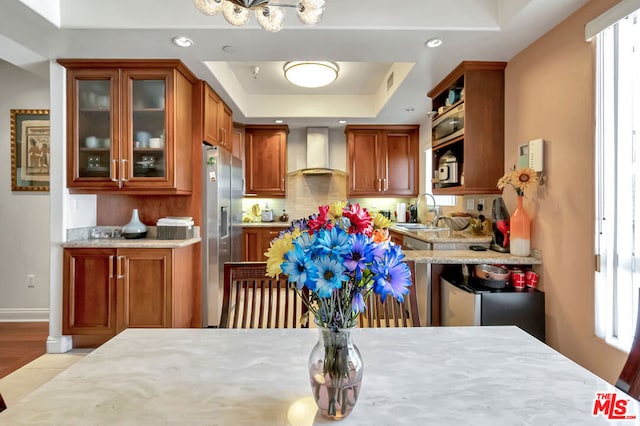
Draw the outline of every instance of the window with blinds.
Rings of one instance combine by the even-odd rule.
[[[640,161],[638,149],[638,131],[640,127],[640,50],[640,12],[636,11],[597,34],[596,153],[596,252],[598,263],[595,282],[596,334],[618,348],[629,351],[635,331],[640,283],[640,183]]]

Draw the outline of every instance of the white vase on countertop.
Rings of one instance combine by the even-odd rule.
[[[147,226],[141,222],[139,218],[138,209],[133,209],[132,215],[129,223],[122,227],[122,234],[126,239],[144,238],[147,233]]]

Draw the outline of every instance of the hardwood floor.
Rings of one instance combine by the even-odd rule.
[[[48,336],[49,326],[48,322],[0,322],[0,379],[46,353],[46,341]]]

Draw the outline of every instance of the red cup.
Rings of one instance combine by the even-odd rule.
[[[511,274],[512,284],[514,288],[519,289],[524,289],[525,287],[525,272],[519,270],[515,270],[511,272]]]
[[[525,285],[528,287],[535,288],[537,285],[538,279],[539,277],[537,273],[532,271],[527,271],[525,274]]]

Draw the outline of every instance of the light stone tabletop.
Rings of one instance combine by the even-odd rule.
[[[127,329],[45,384],[0,414],[0,425],[301,425],[336,423],[316,416],[307,374],[307,357],[317,338],[317,329],[245,330],[212,329]],[[592,416],[596,393],[615,393],[616,398],[630,400],[628,396],[516,327],[431,327],[427,328],[356,329],[353,338],[361,352],[365,367],[360,397],[352,414],[339,423],[346,425],[564,425],[607,424],[604,415]],[[640,405],[633,399],[627,405],[627,415],[640,416]],[[635,421],[623,420],[614,424],[627,425]]]

